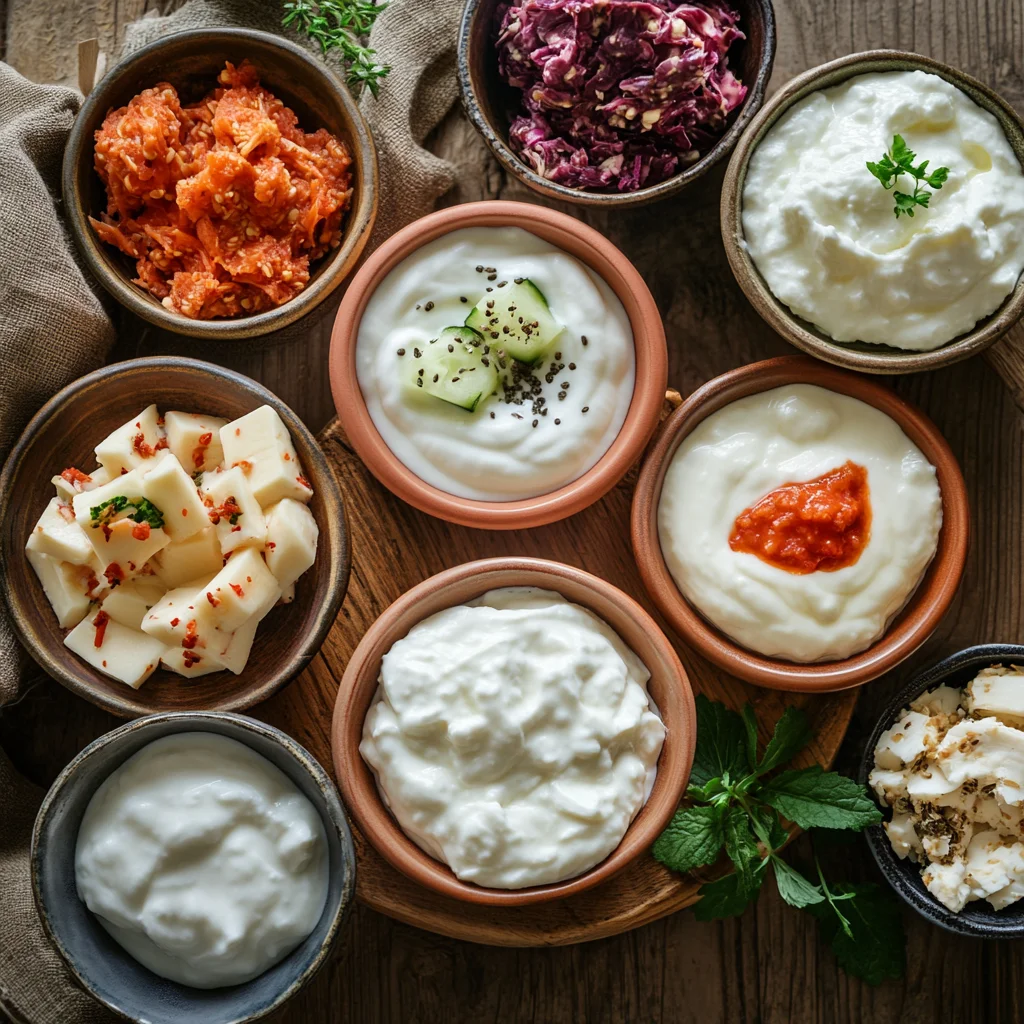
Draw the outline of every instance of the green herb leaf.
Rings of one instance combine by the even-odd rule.
[[[758,804],[753,804],[750,808],[752,825],[759,840],[772,852],[777,851],[786,843],[789,837],[789,832],[784,828],[776,811],[772,808]]]
[[[724,831],[726,851],[735,868],[743,889],[754,891],[760,886],[760,881],[754,881],[762,860],[756,837],[751,830],[749,814],[742,806],[734,805],[727,810],[724,823]]]
[[[692,799],[697,801],[708,802],[715,797],[727,791],[722,779],[716,777],[707,781],[701,786],[690,784],[687,788],[687,795]]]
[[[949,169],[945,167],[940,167],[934,171],[924,179],[930,186],[937,189],[941,189],[942,185],[948,180]]]
[[[656,841],[652,849],[653,857],[674,871],[687,872],[697,867],[714,863],[725,841],[722,809],[718,807],[699,806],[677,811],[669,824]]]
[[[884,155],[879,162],[866,162],[867,168],[881,183],[887,190],[890,186],[893,179],[900,171],[887,155]]]
[[[757,768],[758,774],[764,774],[793,758],[814,736],[805,712],[795,707],[787,707],[775,727],[773,735]]]
[[[746,773],[746,729],[740,715],[718,702],[711,701],[699,693],[696,698],[697,722],[697,734],[695,755],[690,778],[691,784],[701,787],[714,778],[724,779],[727,774],[732,779],[742,778]]]
[[[699,891],[700,899],[694,908],[695,918],[700,921],[708,921],[740,915],[757,896],[764,877],[764,869],[767,861],[762,861],[755,873],[755,888],[751,889],[744,888],[740,875],[736,873],[728,875],[716,881],[703,885]]]
[[[161,528],[164,524],[163,512],[145,498],[129,498],[123,495],[119,495],[111,498],[90,509],[90,518],[94,528],[98,528],[102,525],[111,521],[118,514],[128,508],[134,508],[134,512],[127,517],[137,523],[148,522],[152,528]]]
[[[819,827],[854,829],[858,830],[882,820],[882,815],[875,803],[862,786],[853,780],[831,772],[824,772],[819,764],[805,769],[787,771],[765,782],[759,791],[758,798],[804,829]]]
[[[915,181],[914,193],[894,192],[894,211],[897,221],[902,214],[913,218],[917,207],[928,208],[931,194],[921,187],[922,181],[939,190],[948,178],[949,169],[945,167],[939,168],[928,175],[927,169],[930,161],[926,159],[917,166],[912,165],[916,154],[908,148],[903,137],[896,134],[891,149],[878,162],[867,162],[866,167],[881,183],[886,190],[893,188],[902,174],[909,174]]]
[[[910,170],[916,154],[908,148],[904,139],[901,135],[895,134],[890,152],[893,162],[903,170]]]
[[[136,511],[127,517],[137,523],[147,522],[154,529],[163,527],[164,523],[163,513],[147,499],[143,498],[130,500],[129,504],[135,507]]]
[[[838,921],[836,908],[828,902],[808,905],[807,909],[819,920],[823,936],[828,940],[842,970],[873,985],[878,985],[886,980],[900,978],[905,971],[906,960],[904,931],[898,902],[890,893],[873,884],[848,885],[839,884],[832,887],[834,898],[843,900],[843,912],[849,924],[850,934],[846,934]]]
[[[746,755],[749,769],[753,771],[757,765],[757,722],[754,708],[747,702],[742,709],[742,718],[746,733]]]
[[[825,898],[819,887],[811,883],[801,874],[780,858],[773,856],[771,859],[780,896],[788,903],[794,907],[801,908],[823,902]]]
[[[127,496],[122,495],[113,497],[103,502],[96,506],[90,508],[90,518],[93,523],[107,522],[124,509],[129,504]]]

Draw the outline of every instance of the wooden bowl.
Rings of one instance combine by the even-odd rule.
[[[600,233],[572,217],[544,207],[519,202],[485,201],[448,208],[419,219],[393,235],[365,261],[346,290],[333,328],[330,355],[330,379],[336,410],[350,442],[375,477],[398,497],[430,515],[466,526],[490,529],[530,528],[565,518],[596,502],[616,484],[642,453],[659,422],[667,381],[667,352],[664,329],[655,300],[640,274],[624,254]],[[476,226],[514,226],[523,228],[572,255],[602,278],[622,301],[632,328],[636,363],[634,392],[625,420],[616,439],[594,466],[575,480],[551,492],[516,501],[482,501],[456,496],[426,483],[401,462],[384,441],[373,422],[359,386],[356,369],[356,349],[361,318],[374,291],[392,269],[413,252],[433,240],[458,229]]]
[[[347,819],[335,788],[326,772],[309,752],[280,730],[242,715],[203,712],[182,712],[154,715],[126,724],[98,738],[76,756],[57,778],[41,804],[34,826],[30,856],[33,895],[45,932],[79,983],[91,996],[122,1017],[138,1024],[177,1024],[188,1019],[211,1024],[242,1024],[268,1015],[303,987],[327,960],[332,945],[345,922],[355,891],[356,861]],[[90,800],[109,775],[153,740],[181,732],[212,732],[245,744],[279,768],[311,802],[320,815],[327,839],[329,868],[327,901],[317,926],[297,948],[252,981],[226,988],[198,989],[157,976],[133,958],[112,937],[78,897],[75,879],[75,854],[79,829]]]
[[[332,745],[336,774],[347,806],[367,839],[387,862],[416,882],[443,895],[476,904],[509,907],[555,900],[587,890],[622,870],[651,846],[678,806],[691,770],[696,734],[695,708],[689,681],[678,656],[655,622],[634,600],[610,584],[579,569],[543,559],[508,557],[477,560],[442,572],[417,585],[388,607],[368,630],[352,656],[341,682],[332,723]],[[513,890],[487,888],[460,881],[446,865],[433,859],[405,835],[380,798],[374,775],[359,753],[364,721],[376,692],[382,657],[420,621],[446,608],[465,603],[490,590],[510,586],[531,586],[555,591],[604,619],[650,670],[649,691],[662,716],[667,731],[651,796],[633,821],[618,847],[601,863],[575,878],[549,885]]]
[[[247,29],[213,28],[176,33],[147,45],[118,63],[87,97],[74,122],[63,159],[62,188],[67,224],[92,274],[125,307],[155,325],[190,337],[217,340],[252,338],[275,331],[298,320],[324,301],[352,270],[368,240],[376,214],[378,187],[376,154],[371,134],[348,89],[327,65],[280,36]],[[281,306],[243,318],[195,321],[164,307],[159,301],[134,283],[135,261],[100,240],[87,219],[106,210],[106,192],[93,164],[94,136],[109,110],[127,104],[137,93],[162,81],[171,82],[186,103],[195,101],[212,89],[226,60],[236,64],[247,58],[260,72],[261,82],[297,113],[301,127],[309,131],[324,127],[348,144],[353,157],[353,197],[343,222],[342,244],[314,263],[309,284],[297,297]]]
[[[799,692],[830,692],[864,684],[884,674],[913,653],[929,637],[949,607],[963,575],[969,537],[969,507],[965,483],[957,460],[936,426],[921,411],[871,379],[839,370],[803,356],[784,356],[744,366],[721,375],[696,390],[667,418],[641,469],[633,501],[631,523],[632,542],[641,576],[651,598],[684,640],[711,661],[741,679],[762,687]],[[708,416],[736,400],[796,382],[816,385],[865,402],[891,417],[936,469],[942,502],[943,521],[934,558],[911,598],[890,624],[885,634],[867,649],[842,661],[803,664],[764,656],[739,645],[707,620],[681,594],[665,562],[659,539],[658,511],[665,474],[682,441]]]
[[[938,368],[962,360],[987,348],[1010,329],[1024,313],[1024,274],[999,308],[966,333],[931,351],[921,352],[862,342],[840,343],[800,317],[774,296],[749,254],[742,227],[742,197],[750,157],[767,133],[793,105],[816,91],[836,86],[851,78],[868,73],[919,70],[939,76],[954,85],[999,122],[1020,163],[1024,166],[1024,121],[997,93],[967,74],[931,58],[896,50],[878,50],[849,55],[806,71],[790,81],[768,101],[743,134],[728,165],[721,195],[721,219],[723,242],[735,278],[755,309],[776,332],[801,350],[833,364],[870,373],[898,374]]]
[[[0,575],[5,581],[4,594],[16,634],[45,672],[73,691],[114,714],[129,717],[174,710],[240,710],[267,698],[303,669],[321,647],[341,605],[348,582],[349,555],[342,497],[330,466],[310,432],[292,410],[255,381],[219,366],[186,358],[158,356],[110,365],[77,380],[53,397],[29,422],[0,475]],[[64,646],[62,631],[24,551],[25,542],[54,491],[49,479],[67,466],[92,467],[94,445],[151,402],[163,410],[179,408],[233,419],[265,404],[272,406],[285,422],[314,493],[310,506],[320,532],[315,565],[298,580],[294,602],[275,608],[260,625],[248,664],[239,676],[226,671],[187,680],[160,667],[138,691],[93,669]]]
[[[762,103],[774,60],[776,43],[774,11],[770,0],[730,0],[730,5],[740,12],[740,27],[747,37],[729,50],[730,65],[749,91],[723,135],[699,160],[671,178],[657,184],[629,192],[613,193],[589,192],[557,184],[541,176],[515,154],[508,144],[509,127],[520,107],[520,91],[509,86],[499,77],[495,47],[498,27],[498,10],[508,0],[467,0],[459,32],[457,66],[462,102],[467,115],[504,168],[534,191],[550,197],[574,203],[607,208],[641,205],[676,194],[727,157]]]

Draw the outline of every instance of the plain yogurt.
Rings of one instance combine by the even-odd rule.
[[[996,118],[947,81],[933,74],[913,71],[861,75],[831,89],[817,91],[793,106],[765,136],[752,155],[743,192],[742,226],[749,253],[773,293],[795,313],[841,342],[862,341],[913,350],[932,350],[960,335],[997,309],[1014,287],[1024,265],[1024,174]],[[930,169],[948,166],[949,178],[913,216],[894,216],[894,198],[866,168],[890,148],[897,133]],[[894,189],[913,193],[913,182],[905,173]]]
[[[316,926],[326,902],[328,886],[327,842],[322,820],[313,805],[277,767],[243,743],[212,733],[181,733],[154,740],[119,767],[102,783],[87,807],[78,836],[75,861],[78,894],[114,939],[135,959],[160,976],[197,988],[213,988],[243,983],[259,975],[298,946]]]
[[[359,386],[376,429],[397,458],[426,483],[460,497],[489,501],[519,500],[553,491],[585,474],[612,445],[625,419],[634,390],[635,361],[632,331],[624,306],[607,284],[576,259],[530,232],[516,227],[473,227],[456,230],[424,245],[398,264],[377,287],[363,314],[357,340],[356,363]],[[424,347],[446,327],[461,325],[475,304],[517,278],[530,279],[546,297],[552,315],[565,328],[535,372],[538,392],[524,403],[506,402],[503,393],[486,397],[472,413],[426,395],[411,393],[405,381],[400,350],[407,354]]]
[[[581,874],[608,857],[651,792],[665,729],[645,687],[650,674],[640,660],[601,619],[557,594],[532,588],[505,588],[489,592],[471,604],[449,608],[422,621],[392,647],[382,660],[379,690],[365,720],[360,751],[376,775],[382,796],[404,831],[431,856],[449,865],[458,878],[492,888],[512,889],[557,882]]]

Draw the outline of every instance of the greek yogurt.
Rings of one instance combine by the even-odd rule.
[[[242,984],[264,972],[298,946],[316,926],[326,902],[328,886],[327,841],[321,818],[311,803],[277,767],[243,743],[212,733],[181,733],[154,740],[119,767],[102,783],[87,807],[77,838],[75,866],[78,894],[108,932],[132,957],[160,976],[198,989]]]
[[[583,873],[609,856],[652,790],[665,729],[647,693],[648,669],[605,622],[557,594],[528,587],[493,590],[470,604],[446,609],[422,621],[392,647],[382,660],[379,691],[365,719],[360,752],[376,774],[381,795],[406,834],[433,857],[449,865],[458,878],[493,888],[512,889],[558,882]]]
[[[778,388],[735,401],[707,417],[682,442],[667,470],[658,511],[660,543],[668,568],[684,596],[709,621],[745,647],[768,656],[807,663],[842,659],[871,646],[914,592],[936,550],[942,518],[941,498],[934,468],[891,418],[864,402],[815,386],[799,384]],[[739,525],[750,522],[747,512],[784,486],[819,479],[850,463],[865,472],[870,516],[856,560],[834,570],[792,572],[732,543]]]
[[[517,500],[548,493],[575,480],[595,465],[615,440],[626,417],[634,389],[635,362],[632,331],[624,307],[607,284],[576,259],[530,232],[516,227],[473,227],[456,230],[421,247],[396,266],[377,287],[362,317],[355,351],[358,382],[374,425],[395,456],[425,482],[459,497],[489,501]],[[531,280],[544,295],[552,315],[565,328],[539,364],[529,369],[507,393],[500,385],[470,412],[409,388],[406,369],[416,351],[422,351],[448,327],[462,325],[478,300],[498,299],[515,279]],[[502,377],[511,383],[511,369]]]
[[[922,351],[935,349],[967,331],[997,308],[1014,287],[1024,265],[1024,174],[997,120],[950,83],[933,74],[913,71],[861,75],[831,89],[817,91],[793,106],[766,135],[752,155],[743,192],[742,228],[750,254],[775,297],[839,342],[860,341]],[[915,207],[914,216],[894,216],[893,190],[913,191],[913,181],[905,174],[888,193],[865,166],[889,150],[897,133],[930,169],[949,167],[948,181],[932,192],[928,207]]]

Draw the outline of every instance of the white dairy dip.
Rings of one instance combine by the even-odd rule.
[[[861,401],[814,386],[800,384],[778,388],[735,401],[709,416],[681,443],[666,473],[659,508],[659,536],[666,563],[682,593],[706,618],[743,646],[765,655],[800,662],[840,660],[866,648],[879,637],[916,588],[935,551],[943,514],[935,470],[892,418]],[[810,481],[849,461],[867,469],[871,516],[870,535],[857,561],[843,568],[800,575],[767,563],[753,553],[732,550],[729,540],[736,517],[780,485]]]
[[[460,879],[495,888],[512,889],[557,882],[585,872],[613,852],[652,789],[665,729],[645,689],[649,674],[639,659],[601,619],[554,593],[531,588],[507,588],[489,592],[473,603],[444,610],[419,623],[383,657],[378,694],[366,717],[360,751],[376,774],[382,795],[403,830],[430,855],[448,864]]]
[[[134,958],[160,976],[197,988],[214,988],[242,983],[259,975],[299,945],[316,926],[325,905],[328,886],[327,842],[322,822],[313,805],[277,767],[243,743],[211,733],[182,733],[155,739],[111,774],[89,802],[78,836],[75,863],[78,894],[110,934]]]
[[[862,75],[834,88],[816,92],[795,105],[766,135],[751,157],[743,193],[742,226],[749,252],[772,292],[796,313],[841,342],[860,341],[928,351],[945,344],[997,309],[1014,286],[1024,266],[1024,174],[997,120],[962,92],[936,75],[914,71]],[[948,166],[949,180],[931,196],[929,208],[916,208],[914,218],[893,215],[893,197],[865,167],[867,161],[877,162],[898,133],[930,170]],[[913,181],[904,173],[892,191],[914,192]]]
[[[475,227],[456,230],[421,247],[396,266],[378,286],[365,309],[359,328],[356,355],[358,382],[374,425],[395,456],[424,481],[453,495],[478,500],[509,501],[542,495],[570,483],[591,468],[610,447],[624,422],[633,395],[635,362],[632,332],[625,309],[607,284],[576,259],[524,229]],[[408,354],[437,337],[445,327],[460,325],[486,290],[518,278],[529,278],[543,292],[554,318],[565,327],[536,372],[547,411],[546,416],[529,402],[507,405],[500,390],[469,412],[428,395],[411,393],[403,381],[400,348]],[[552,360],[563,367],[547,379]],[[494,268],[494,276],[479,271],[474,268]]]

